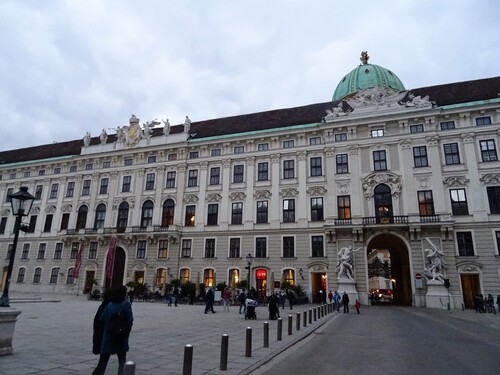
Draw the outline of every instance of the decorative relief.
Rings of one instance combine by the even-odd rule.
[[[471,132],[472,133],[465,133],[461,134],[461,138],[463,139],[464,143],[470,143],[474,142],[474,140],[475,134]]]
[[[349,155],[358,155],[359,147],[358,145],[353,145],[349,147],[348,150]]]
[[[437,136],[432,136],[430,137],[426,137],[426,141],[429,147],[430,146],[438,146],[439,142],[439,137]]]
[[[258,199],[264,198],[268,198],[271,197],[272,193],[268,190],[259,190],[254,192],[254,197]]]
[[[305,160],[307,156],[307,152],[303,151],[299,151],[301,152],[298,152],[298,159],[301,160]]]
[[[486,174],[480,177],[480,181],[487,185],[492,184],[500,184],[500,174],[492,173],[488,173],[490,174]]]
[[[348,182],[343,182],[341,183],[337,183],[337,190],[339,194],[345,194],[349,193],[349,189],[350,185]]]
[[[199,199],[196,195],[192,194],[189,194],[185,196],[183,200],[185,204],[192,203],[196,203],[200,200]]]
[[[246,160],[246,164],[249,166],[253,166],[255,162],[255,157],[247,157]]]
[[[322,196],[326,194],[327,190],[327,189],[322,186],[313,186],[307,189],[307,194],[311,196]]]
[[[179,172],[186,172],[187,168],[187,164],[186,163],[182,163],[178,165]]]
[[[31,211],[32,214],[39,214],[40,212],[40,208],[38,207],[33,207]]]
[[[450,187],[463,186],[467,186],[469,179],[468,179],[464,176],[452,176],[444,179],[443,182],[446,186]]]
[[[212,193],[214,194],[207,194],[206,199],[207,202],[220,202],[222,198],[222,196],[221,195],[217,193]]]
[[[411,141],[409,140],[400,140],[399,145],[400,143],[401,149],[407,149],[411,148]]]
[[[224,168],[229,168],[231,165],[231,160],[229,159],[225,159],[222,164]]]
[[[72,208],[72,205],[70,204],[66,204],[61,207],[61,212],[71,212]]]
[[[202,170],[206,170],[208,166],[208,162],[204,161],[200,163],[200,164]]]
[[[113,202],[113,209],[117,209],[122,202],[127,202],[129,205],[129,209],[130,209],[134,208],[135,204],[135,200],[133,197],[130,197],[126,198],[115,198]]]
[[[299,193],[297,189],[293,188],[284,188],[286,189],[282,189],[280,193],[280,196],[287,198],[288,197],[296,197]]]
[[[391,190],[391,194],[396,197],[398,197],[401,191],[402,184],[401,177],[394,173],[390,172],[383,173],[373,173],[369,175],[362,180],[362,185],[364,192],[366,198],[373,198],[373,191],[376,185],[381,184],[385,184],[389,186]]]
[[[246,198],[246,194],[243,192],[233,192],[229,194],[229,197],[231,201],[240,200],[244,200]]]
[[[4,209],[0,211],[0,215],[3,216],[9,216],[10,214],[10,209]]]
[[[466,262],[458,264],[457,265],[457,269],[459,273],[480,273],[480,269],[482,268],[482,265],[478,263],[472,262]]]
[[[334,148],[328,147],[324,149],[325,154],[327,157],[331,157],[334,156],[335,152],[334,153]]]
[[[276,154],[271,155],[271,161],[274,163],[279,163],[280,161],[280,154],[278,153]]]
[[[46,213],[52,213],[56,212],[56,207],[52,205],[50,205],[46,207],[45,210]]]
[[[99,174],[100,173],[97,172],[93,173],[91,177],[93,181],[97,181],[99,178]]]
[[[428,188],[430,185],[430,177],[424,176],[426,177],[421,176],[420,177],[416,177],[416,180],[420,187],[423,188]]]

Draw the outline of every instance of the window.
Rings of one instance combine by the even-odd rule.
[[[191,256],[191,250],[192,240],[190,239],[183,239],[182,242],[181,257],[184,258],[190,258]]]
[[[168,240],[164,239],[165,240],[159,240],[158,251],[158,258],[161,259],[166,259],[168,256]]]
[[[198,158],[199,156],[199,152],[197,151],[191,151],[189,154],[189,158],[191,159]]]
[[[465,189],[451,189],[450,192],[452,212],[453,215],[468,215],[468,209],[466,197]]]
[[[71,167],[70,165],[69,172],[72,173],[73,173],[77,171],[77,167],[76,165],[72,165]]]
[[[497,255],[500,255],[500,231],[495,231],[496,243],[497,251]]]
[[[40,243],[39,246],[37,257],[37,259],[45,259],[46,247],[46,243]]]
[[[125,158],[124,161],[124,165],[127,166],[131,166],[133,163],[133,159],[131,158]]]
[[[169,225],[173,225],[174,220],[175,204],[173,200],[172,199],[168,199],[164,202],[163,206],[162,215],[161,227],[168,227]]]
[[[31,215],[30,220],[29,228],[29,232],[32,233],[35,231],[37,219],[37,215]]]
[[[230,238],[229,249],[229,258],[240,258],[240,238]]]
[[[244,146],[240,145],[242,146],[238,146],[234,147],[234,154],[240,154],[244,153]]]
[[[188,175],[188,187],[194,187],[198,185],[197,181],[198,175],[198,170],[189,170]]]
[[[268,179],[268,166],[269,166],[268,162],[261,162],[263,163],[258,163],[258,181],[267,181]]]
[[[351,219],[351,210],[350,195],[345,195],[343,196],[338,196],[337,198],[338,214],[338,218],[341,219]]]
[[[152,225],[153,217],[153,211],[154,205],[152,201],[148,200],[143,204],[142,208],[141,225],[142,228],[147,227]]]
[[[102,166],[102,168],[110,168],[111,164],[111,162],[109,161],[103,161]]]
[[[43,186],[44,185],[37,185],[35,191],[35,198],[36,200],[40,200],[42,198]]]
[[[500,214],[500,186],[496,186],[492,187],[487,187],[487,192],[490,210],[491,215],[492,214]]]
[[[207,287],[213,287],[214,285],[214,270],[210,268],[204,270],[204,278],[203,282],[206,288]]]
[[[309,144],[312,145],[320,145],[321,143],[321,137],[312,137],[310,138],[309,139]]]
[[[10,175],[10,179],[15,179],[16,177],[16,173],[11,173]]]
[[[455,122],[453,121],[443,121],[445,122],[441,122],[440,125],[441,130],[450,130],[455,129]]]
[[[146,176],[146,181],[145,190],[154,190],[155,186],[155,173],[148,173]]]
[[[431,189],[426,191],[417,191],[419,210],[419,215],[422,216],[430,216],[435,214],[434,211],[433,197]]]
[[[267,151],[269,148],[269,144],[267,143],[261,143],[259,144],[258,145],[258,151]]]
[[[483,162],[496,161],[498,160],[497,155],[496,149],[495,142],[494,140],[482,140],[484,141],[480,141],[481,157]]]
[[[475,119],[477,127],[478,126],[482,126],[489,125],[491,124],[491,120],[490,116],[481,116],[483,117],[478,117]]]
[[[53,173],[56,174],[60,174],[61,172],[61,168],[59,167],[55,167]]]
[[[218,204],[208,204],[207,217],[207,225],[217,225],[218,223]]]
[[[283,141],[283,148],[293,148],[294,146],[294,140],[285,140],[287,141]]]
[[[108,192],[109,178],[102,178],[100,182],[100,185],[99,194],[107,194]]]
[[[244,165],[235,165],[233,169],[233,183],[240,183],[244,182]]]
[[[45,174],[45,169],[40,169],[38,175],[40,176],[44,176]],[[29,173],[28,171],[28,176],[25,177],[29,177]]]
[[[69,183],[68,181],[66,192],[66,197],[73,197],[74,195],[75,182],[71,181]]]
[[[470,232],[456,232],[457,240],[457,244],[459,256],[474,256],[474,248],[473,244],[472,233]]]
[[[373,154],[374,170],[377,171],[383,171],[387,170],[386,153],[385,149],[380,151],[374,151]]]
[[[236,203],[232,203],[232,209],[231,224],[242,224],[242,216],[243,204],[242,202],[238,202]]]
[[[194,226],[195,224],[195,212],[196,206],[192,205],[188,205],[190,206],[186,206],[185,223],[184,225],[187,226]]]
[[[190,270],[186,268],[182,268],[180,271],[180,283],[182,284],[186,284],[188,281],[189,283],[190,274]]]
[[[118,209],[117,226],[117,230],[119,233],[123,233],[128,225],[128,221],[129,205],[127,202],[121,202]]]
[[[105,204],[101,203],[96,208],[94,224],[94,229],[100,229],[104,228],[105,217],[106,213],[106,208]]]
[[[371,137],[374,138],[379,137],[383,137],[384,135],[384,130],[382,129],[373,129],[375,130],[371,130]]]
[[[221,149],[219,148],[215,149],[212,149],[211,152],[211,156],[220,156],[221,154]]]
[[[80,245],[79,242],[73,242],[71,246],[70,259],[76,259],[77,257]]]
[[[295,178],[294,169],[294,160],[287,160],[283,161],[283,178],[286,179],[291,179]]]
[[[207,258],[215,258],[215,238],[205,239],[205,253],[204,257]]]
[[[149,163],[155,163],[157,161],[157,157],[155,156],[148,156],[147,161]]]
[[[348,160],[348,154],[338,154],[340,155],[336,155],[336,173],[339,174],[344,174],[349,173]]]
[[[17,283],[24,283],[25,277],[26,268],[24,267],[22,267],[18,269]]]
[[[293,199],[284,199],[283,202],[283,222],[294,222],[295,220],[295,200]]]
[[[453,143],[449,144],[444,144],[444,148],[445,160],[446,165],[460,164],[460,160],[458,148],[458,144],[456,143]]]
[[[256,240],[255,257],[258,258],[266,258],[267,256],[267,238],[265,237],[257,237]]]
[[[97,259],[98,242],[94,241],[92,241],[91,243],[90,241],[89,250],[88,259]]]
[[[5,234],[6,225],[7,221],[7,217],[2,217],[0,221],[0,234]]]
[[[68,229],[68,227],[70,215],[69,213],[64,213],[62,214],[60,230],[64,230]]]
[[[39,284],[41,280],[42,270],[41,266],[34,269],[33,283],[35,284]]]
[[[61,270],[57,267],[51,269],[50,281],[48,282],[51,284],[57,284],[59,274],[59,270]]]
[[[163,288],[166,283],[166,271],[168,271],[164,268],[157,268],[155,274],[154,285],[158,288]]]
[[[422,124],[417,124],[415,125],[410,125],[410,133],[419,133],[424,132],[424,125]]]
[[[336,133],[334,138],[335,140],[335,142],[347,141],[347,133]]]
[[[176,172],[174,171],[169,171],[171,172],[167,172],[166,184],[166,188],[175,188],[176,174]]]
[[[74,284],[74,267],[68,269],[68,270],[66,282],[68,284]]]
[[[5,198],[5,203],[9,203],[11,202],[10,195],[14,194],[13,193],[13,188],[8,188],[7,191]]]
[[[45,220],[45,222],[43,232],[45,232],[46,233],[51,231],[51,229],[53,218],[53,214],[47,214]]]
[[[283,237],[283,258],[293,258],[295,257],[294,246],[294,237],[292,236],[285,236],[287,237]]]
[[[29,243],[25,243],[24,245],[23,243],[23,247],[21,255],[21,259],[25,259],[23,260],[29,259],[30,245]],[[10,245],[9,246],[10,248]]]
[[[131,190],[131,176],[123,176],[122,187],[122,192],[130,192]]]
[[[310,160],[310,175],[313,176],[322,176],[322,158],[320,157],[312,157]]]
[[[86,205],[82,205],[79,209],[78,211],[76,227],[77,230],[82,229],[84,229],[86,226],[87,216],[88,212],[88,208]]]
[[[55,183],[51,185],[51,190],[49,198],[52,199],[56,199],[58,194],[58,190],[59,184],[57,183]]]
[[[23,176],[26,178],[29,178],[31,173],[29,172],[31,171],[25,171]]]
[[[81,196],[86,196],[90,195],[91,180],[85,180],[83,181],[82,192]]]
[[[136,259],[145,259],[146,255],[146,251],[147,241],[145,240],[138,240],[137,242]]]
[[[413,151],[414,165],[416,168],[421,167],[427,167],[428,165],[427,153],[426,146],[419,146],[417,147],[413,147]]]
[[[312,236],[311,239],[311,253],[312,257],[324,257],[324,237],[322,236]]]
[[[268,201],[257,201],[257,210],[256,223],[261,224],[265,223],[266,225],[268,222]]]
[[[311,198],[311,221],[322,221],[324,220],[323,209],[323,198],[319,197],[320,198]]]
[[[168,161],[172,161],[177,160],[177,154],[175,153],[171,154],[169,154],[167,155],[167,159]]]
[[[54,255],[54,259],[61,259],[62,257],[63,243],[57,243],[55,244]]]
[[[283,275],[282,279],[287,283],[293,286],[295,285],[295,271],[291,269],[286,269],[284,270],[283,271]]]

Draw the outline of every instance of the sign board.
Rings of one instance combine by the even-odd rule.
[[[416,273],[415,276],[415,286],[418,290],[419,289],[423,288],[423,284],[422,277],[421,273]]]

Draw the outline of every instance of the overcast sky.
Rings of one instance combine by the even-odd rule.
[[[169,118],[171,125],[182,124],[186,115],[196,121],[329,101],[338,82],[359,64],[360,51],[367,49],[371,63],[391,69],[401,80],[407,89],[500,75],[500,1],[494,0],[303,1],[267,0],[238,1],[82,0],[76,1],[0,0],[0,115],[3,119],[1,127],[0,151],[83,138],[87,130],[95,137],[104,129],[127,124],[132,113],[144,121]]]

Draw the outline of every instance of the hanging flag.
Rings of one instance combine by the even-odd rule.
[[[74,273],[74,278],[79,278],[79,276],[82,260],[84,248],[84,240],[80,241],[80,247],[76,257]]]
[[[115,254],[115,250],[118,239],[117,237],[112,237],[109,245],[108,252],[106,259],[106,268],[105,270],[106,278],[112,278],[113,273],[113,269]]]

